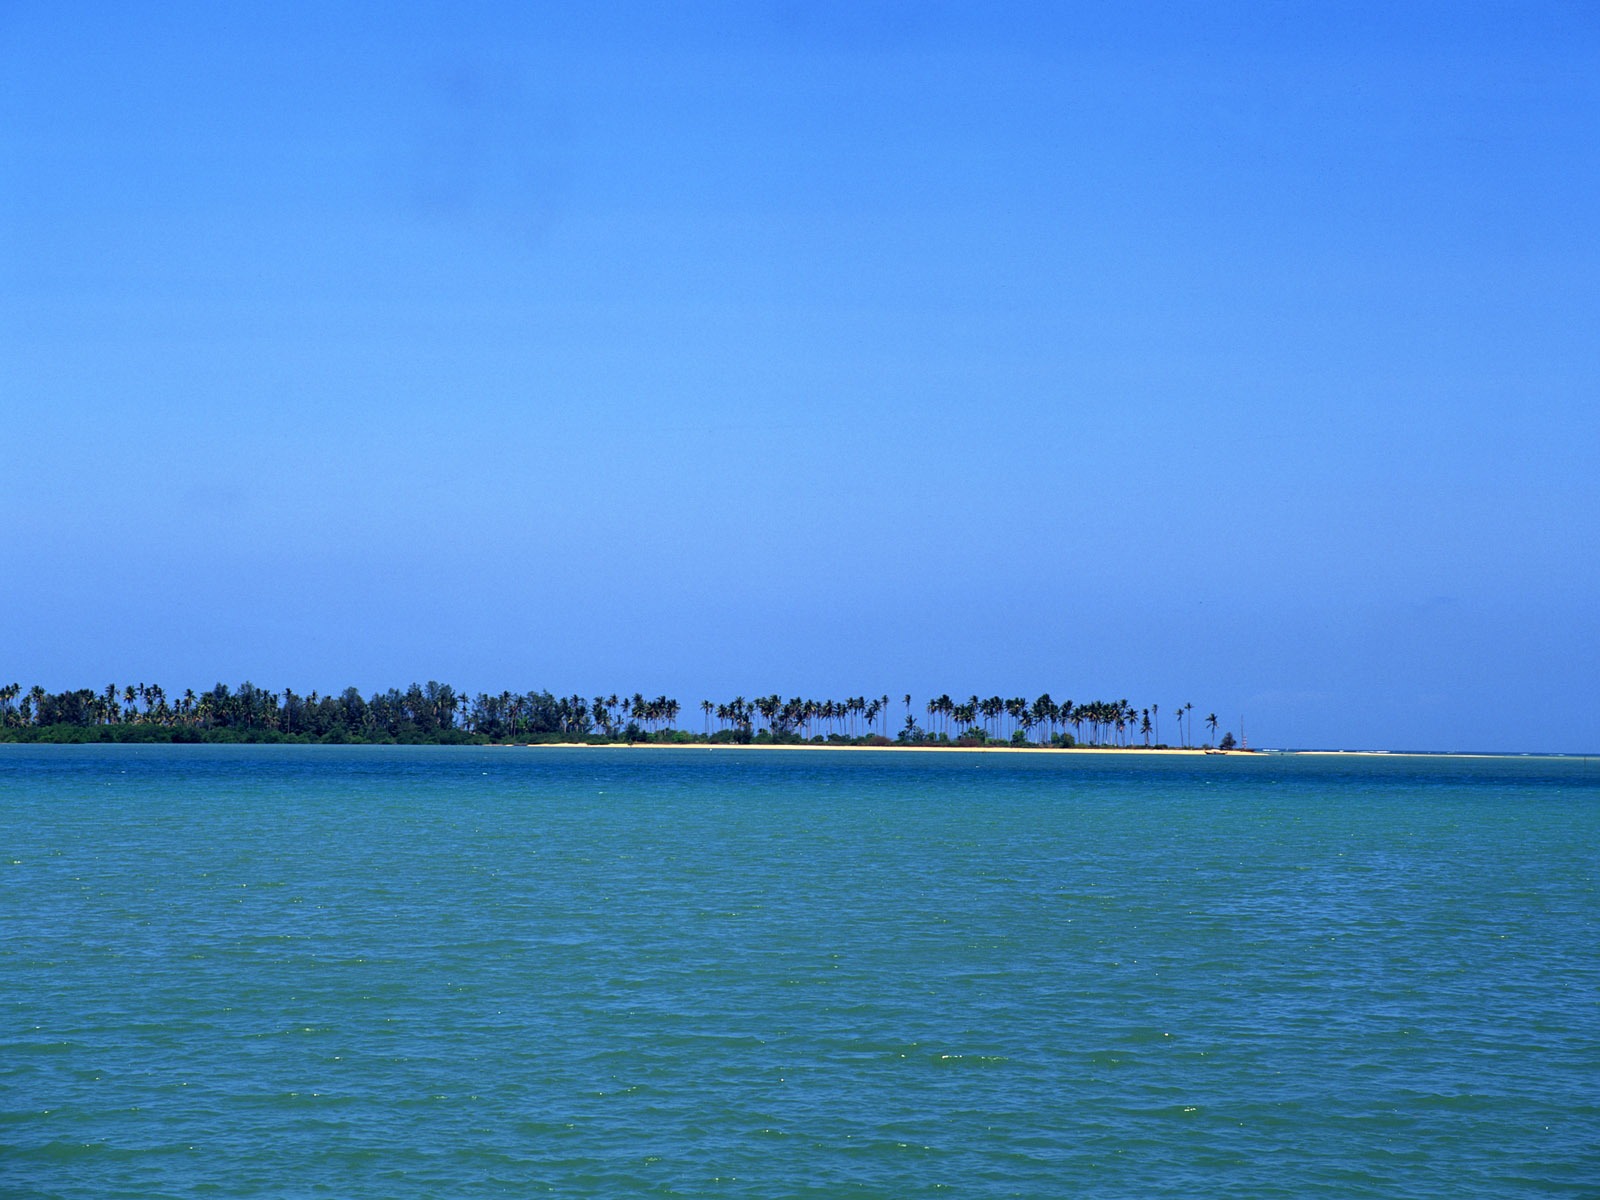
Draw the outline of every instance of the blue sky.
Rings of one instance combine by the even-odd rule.
[[[0,675],[53,688],[145,681],[368,689],[435,677],[472,690],[641,691],[678,696],[1019,693],[1195,705],[1268,745],[1577,750],[1596,748],[1600,591],[1600,18],[1589,4],[708,5],[10,4],[0,5],[0,568],[11,584]]]

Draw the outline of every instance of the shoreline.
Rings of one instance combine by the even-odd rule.
[[[911,752],[920,753],[1106,754],[1148,756],[1260,756],[1266,752],[1252,750],[1208,751],[1197,748],[1089,747],[910,745],[873,745],[680,742],[676,743],[616,742],[599,744],[583,742],[529,743],[489,743],[484,748],[507,749],[580,749],[599,750],[622,749],[773,751]]]
[[[405,747],[495,750],[579,749],[596,751],[629,750],[802,751],[973,754],[1028,754],[1125,756],[1130,758],[1188,756],[1270,759],[1294,757],[1335,758],[1450,759],[1541,759],[1600,762],[1600,753],[1538,751],[1421,751],[1294,749],[1271,748],[1222,750],[1095,746],[1053,747],[1000,745],[978,746],[928,745],[867,745],[680,742],[676,743],[510,742],[475,742],[443,743],[382,741],[341,743],[236,739],[209,741],[46,739],[0,738],[0,753],[8,747],[157,747],[182,745],[247,747],[266,746],[309,746],[356,749]]]
[[[723,743],[587,743],[583,742],[531,743],[486,743],[482,749],[545,749],[626,750],[775,751],[905,753],[1102,755],[1143,757],[1228,757],[1260,759],[1290,757],[1429,759],[1540,758],[1587,759],[1593,755],[1547,752],[1396,751],[1380,750],[1258,749],[1213,750],[1177,748],[1109,747],[974,746],[791,744]]]

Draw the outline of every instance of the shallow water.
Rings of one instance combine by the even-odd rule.
[[[0,1195],[37,1197],[935,1196],[1517,1197],[1600,1194],[1600,763],[1559,759],[1149,758],[612,750],[0,746]]]

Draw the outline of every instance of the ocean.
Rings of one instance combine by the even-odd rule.
[[[712,750],[0,745],[0,1194],[8,1198],[841,1197],[1600,1197],[1600,761],[1547,758],[1007,755]]]

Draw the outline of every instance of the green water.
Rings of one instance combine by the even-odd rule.
[[[1600,1195],[1600,764],[1552,759],[1150,759],[730,751],[0,746],[0,1194],[9,1197],[1070,1197],[1412,1197]]]

